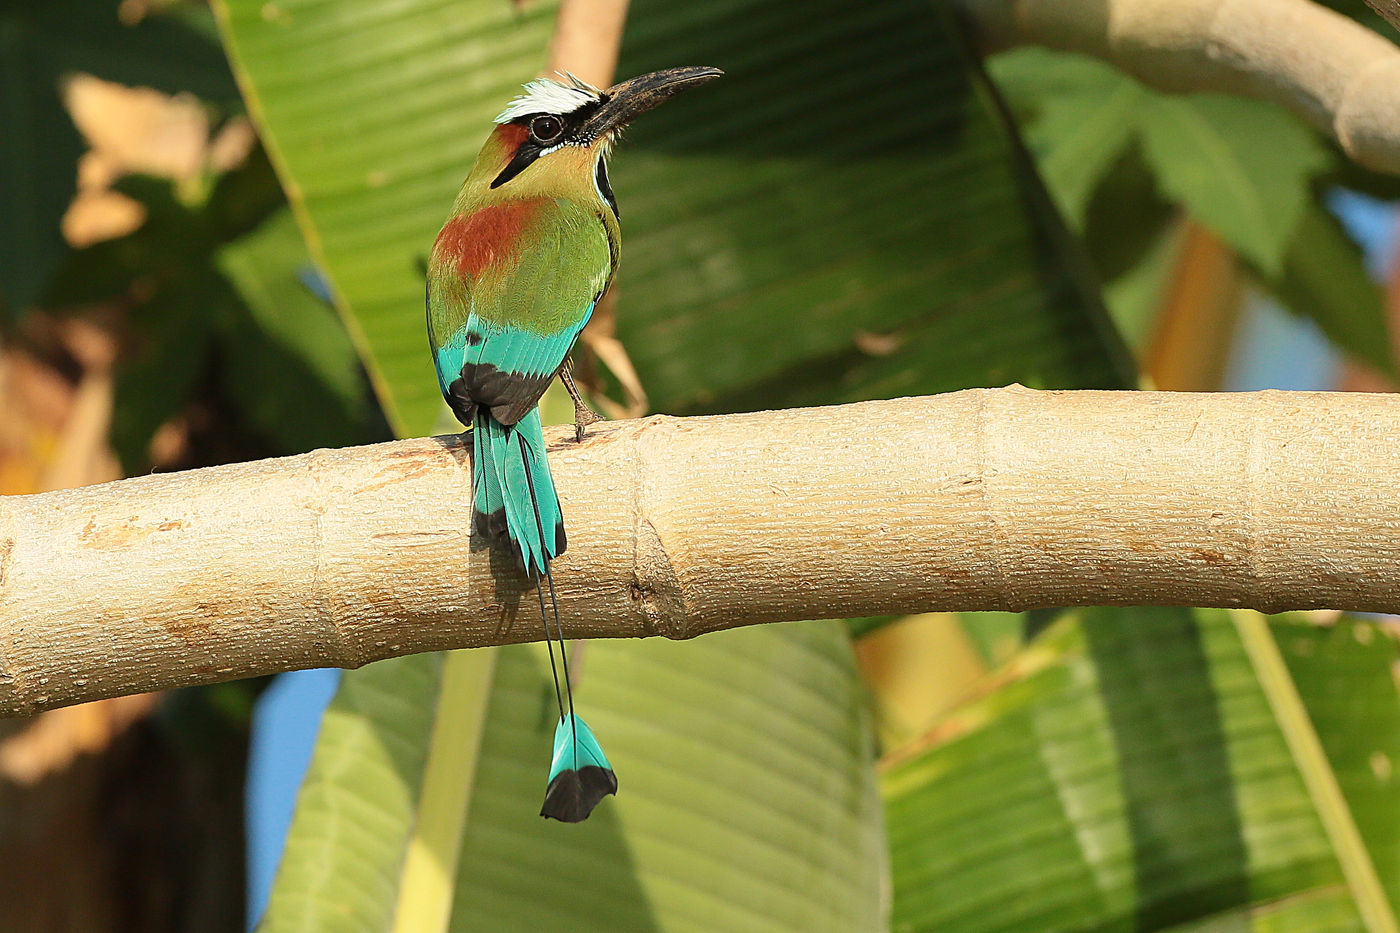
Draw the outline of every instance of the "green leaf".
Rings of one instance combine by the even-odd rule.
[[[1162,201],[1158,187],[1226,238],[1260,273],[1266,287],[1295,312],[1312,318],[1338,347],[1394,375],[1378,289],[1367,277],[1358,250],[1323,205],[1320,194],[1335,183],[1391,198],[1396,182],[1359,169],[1283,111],[1257,100],[1203,96],[1171,96],[1146,88],[1111,66],[1082,55],[1025,47],[993,56],[988,67],[1023,125],[1039,169],[1056,201],[1082,232],[1120,326],[1138,346],[1157,304],[1172,245],[1169,205]],[[1142,164],[1143,140],[1151,165]]]
[[[1138,261],[1104,285],[1104,298],[1124,339],[1139,352],[1145,350],[1155,333],[1165,290],[1175,270],[1181,241],[1179,225],[1165,224],[1155,228],[1148,224],[1142,224],[1156,236],[1149,239],[1146,248],[1138,254]],[[1096,231],[1102,236],[1108,231]]]
[[[1350,616],[1328,627],[1310,623],[1305,617],[1287,617],[1288,624],[1273,626],[1278,645],[1368,853],[1391,905],[1400,905],[1400,774],[1400,696],[1395,677],[1400,651],[1395,630],[1388,622]]]
[[[0,11],[0,108],[7,118],[0,140],[0,298],[0,307],[16,313],[34,301],[65,251],[58,225],[75,192],[77,159],[82,150],[81,140],[59,97],[64,76],[78,71],[106,79],[170,91],[190,91],[227,103],[238,99],[221,50],[209,38],[171,16],[149,15],[137,26],[122,25],[115,0],[47,0],[41,3],[5,3]]]
[[[1026,142],[1035,156],[1038,169],[1066,219],[1074,229],[1083,230],[1090,201],[1103,178],[1133,140],[1138,126],[1137,116],[1149,91],[1116,68],[1086,56],[1070,55],[1034,47],[1021,47],[993,56],[988,63],[989,72],[1014,110],[1031,112],[1026,117]]]
[[[289,212],[283,211],[256,232],[223,248],[218,254],[218,267],[236,288],[242,300],[237,312],[224,317],[222,379],[246,416],[285,453],[297,453],[319,446],[338,446],[366,439],[367,395],[359,359],[341,323],[332,310],[311,292],[302,277],[313,272],[299,233]]]
[[[958,614],[963,629],[976,647],[983,661],[989,665],[999,665],[1007,661],[1021,646],[1027,635],[1027,627],[1032,614],[997,611],[971,611]]]
[[[854,639],[858,639],[889,624],[906,617],[895,615],[879,616],[847,619],[845,623],[850,636]]]
[[[1263,285],[1290,311],[1311,318],[1335,345],[1388,375],[1397,376],[1397,369],[1386,324],[1382,291],[1365,267],[1363,254],[1334,215],[1316,200],[1308,205],[1289,248],[1283,270],[1277,275],[1261,275]]]
[[[452,930],[785,929],[850,931],[882,929],[884,845],[863,696],[855,680],[849,639],[834,622],[730,631],[693,642],[623,641],[590,643],[574,651],[577,708],[600,736],[619,775],[620,795],[604,802],[586,823],[570,827],[538,818],[556,713],[542,646],[499,648],[478,765],[472,784],[451,924]],[[425,751],[440,676],[437,655],[387,661],[348,674],[325,721],[262,931],[389,930],[393,925],[406,852],[425,814],[419,798],[429,757]]]
[[[1310,179],[1328,166],[1327,153],[1311,132],[1279,107],[1219,95],[1157,96],[1146,99],[1140,117],[1144,148],[1165,193],[1181,201],[1190,212],[1268,274],[1278,274],[1283,269],[1285,253],[1311,199]]]
[[[836,622],[740,629],[688,643],[626,640],[588,643],[579,665],[584,681],[575,680],[581,712],[602,738],[619,775],[620,793],[569,835],[568,851],[560,853],[560,827],[536,816],[555,718],[543,651],[531,649],[528,668],[500,669],[474,807],[490,799],[512,805],[481,807],[463,855],[453,930],[571,928],[575,929],[882,930],[884,846],[880,806],[870,765],[869,725],[848,639]]]
[[[1044,386],[1123,386],[1131,374],[1077,250],[1022,155],[984,75],[971,64],[944,9],[906,0],[876,4],[823,0],[797,11],[780,0],[730,0],[691,6],[683,16],[656,0],[635,4],[619,67],[623,73],[640,73],[677,60],[714,62],[727,77],[640,120],[617,153],[612,179],[624,214],[623,264],[619,274],[618,330],[656,407],[671,411],[718,411],[826,403],[1017,382]]]
[[[1340,694],[1367,697],[1370,710],[1396,698],[1390,671],[1396,645],[1373,627],[1364,645],[1325,638],[1300,619],[1282,618],[1274,623],[1292,667],[1305,672],[1295,683],[1270,660],[1271,633],[1253,614],[1201,610],[1083,610],[1061,621],[1017,658],[991,692],[953,712],[888,770],[884,778],[895,880],[895,930],[980,930],[1039,929],[1234,930],[1394,929],[1393,907],[1357,879],[1376,872],[1376,851],[1392,864],[1397,821],[1386,815],[1359,848],[1353,830],[1400,800],[1394,783],[1354,787],[1357,779],[1397,742],[1395,710],[1374,722],[1382,734],[1355,746],[1356,730],[1339,731],[1329,758],[1308,750],[1310,729],[1361,721]],[[1347,804],[1338,815],[1326,798],[1339,773],[1349,775]]]
[[[418,801],[429,749],[423,739],[432,726],[444,655],[427,653],[380,662],[346,674],[321,723],[315,754],[298,797],[291,839],[285,849],[265,917],[259,927],[261,933],[333,931],[388,931],[396,901],[398,875]]]
[[[1393,931],[1399,929],[1395,915],[1335,774],[1335,770],[1320,742],[1308,710],[1263,614],[1242,611],[1234,616],[1235,627],[1295,763],[1343,873],[1360,917],[1368,930]]]
[[[398,886],[393,928],[402,933],[445,929],[456,896],[455,883],[465,829],[487,727],[488,699],[494,684],[498,652],[491,650],[459,650],[446,655],[435,703],[437,707],[420,792]]]

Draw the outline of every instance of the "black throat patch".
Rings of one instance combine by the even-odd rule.
[[[620,219],[620,214],[618,206],[610,181],[606,165],[606,157],[600,155],[597,160],[595,172],[595,180],[597,187],[603,198],[611,208],[616,218]]]

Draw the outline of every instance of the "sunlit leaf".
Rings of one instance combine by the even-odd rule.
[[[1137,134],[1138,114],[1149,91],[1114,67],[1086,56],[1068,55],[1030,46],[1010,50],[989,59],[989,73],[1011,102],[1036,109],[1026,117],[1026,139],[1044,180],[1068,222],[1082,231],[1089,202],[1101,181]]]
[[[452,920],[452,930],[583,930],[721,928],[729,930],[881,930],[884,845],[863,698],[855,682],[848,640],[840,627],[829,623],[741,630],[691,643],[631,642],[590,643],[583,649],[575,680],[578,707],[603,740],[622,787],[579,827],[544,821],[538,814],[556,714],[542,646],[500,648],[468,814]],[[416,821],[439,668],[434,655],[377,664],[347,676],[322,730],[263,930],[313,931],[388,930],[405,851]]]
[[[293,828],[294,842],[286,847],[261,929],[265,933],[285,930],[300,933],[388,930],[396,900],[398,875],[418,799],[428,748],[422,737],[431,729],[443,655],[429,654],[384,661],[345,675],[321,723],[315,756],[298,797]]]
[[[1400,905],[1400,771],[1400,695],[1395,678],[1400,651],[1396,630],[1388,622],[1352,617],[1330,626],[1300,622],[1273,625],[1279,646],[1364,843],[1370,859],[1392,905]]]
[[[1311,197],[1310,179],[1328,165],[1326,152],[1307,128],[1277,106],[1217,95],[1194,95],[1184,98],[1157,96],[1146,102],[1141,118],[1144,148],[1165,193],[1183,202],[1189,211],[1267,273],[1276,274],[1283,266],[1286,248],[1303,217]]]
[[[718,64],[728,76],[639,120],[616,157],[613,178],[624,216],[624,261],[619,283],[619,331],[655,404],[669,410],[740,408],[1020,381],[1053,386],[1123,384],[1123,358],[1105,350],[1108,330],[1088,282],[1057,256],[1069,248],[1031,181],[1011,157],[1006,128],[984,102],[987,91],[938,14],[910,0],[872,6],[829,0],[800,18],[772,0],[725,0],[685,8],[634,4],[619,69],[627,75],[688,60]],[[284,3],[270,19],[252,2],[222,4],[236,64],[252,75],[251,94],[280,165],[297,180],[291,191],[398,427],[415,434],[432,428],[441,410],[415,307],[421,305],[422,261],[496,109],[540,66],[551,6],[531,5],[519,16],[504,4],[417,1],[410,11],[357,12],[357,4]],[[387,106],[385,96],[412,85],[406,104]],[[285,54],[306,36],[315,44],[298,55]]]
[[[1015,660],[991,691],[948,715],[925,739],[906,750],[885,774],[896,895],[894,928],[900,930],[1119,929],[1260,929],[1277,930],[1362,929],[1362,910],[1394,921],[1389,903],[1366,902],[1347,872],[1393,865],[1396,822],[1387,816],[1365,836],[1373,849],[1356,851],[1323,812],[1316,787],[1345,773],[1355,825],[1399,802],[1394,784],[1374,781],[1375,758],[1395,750],[1395,714],[1375,720],[1381,734],[1357,744],[1334,741],[1330,758],[1309,759],[1294,730],[1311,713],[1317,726],[1359,722],[1360,709],[1337,702],[1340,695],[1365,697],[1368,711],[1396,698],[1389,670],[1396,651],[1392,640],[1372,629],[1365,642],[1317,632],[1305,620],[1275,620],[1297,681],[1292,711],[1265,682],[1230,613],[1198,610],[1082,610],[1063,620]]]
[[[613,179],[624,214],[624,258],[619,280],[618,329],[656,405],[666,411],[716,411],[826,403],[1015,382],[1047,386],[1118,386],[1131,377],[1095,293],[1043,190],[1026,170],[980,71],[969,67],[955,27],[920,2],[858,4],[824,0],[797,13],[779,0],[727,1],[688,6],[684,16],[657,2],[636,4],[622,54],[622,71],[640,73],[678,60],[710,62],[728,70],[725,78],[639,122],[616,156]]]

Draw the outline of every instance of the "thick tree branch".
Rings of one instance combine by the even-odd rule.
[[[1148,84],[1169,91],[1212,91],[1229,92],[1276,101],[1332,136],[1356,163],[1377,171],[1400,174],[1400,49],[1384,38],[1344,16],[1308,0],[972,0],[960,0],[976,20],[989,49],[1030,43],[1089,54],[1114,64]],[[1392,0],[1381,0],[1377,6],[1393,5]]]
[[[660,417],[598,426],[581,446],[555,429],[550,450],[570,530],[569,550],[555,565],[563,621],[572,637],[689,636],[749,623],[941,609],[1006,609],[1093,604],[1165,604],[1400,611],[1400,473],[1394,467],[1400,396],[1316,393],[1191,394],[1034,391],[1012,387],[829,408],[688,419]],[[125,481],[40,495],[0,498],[0,714],[15,715],[101,697],[315,666],[352,666],[414,651],[528,641],[542,634],[534,596],[503,554],[469,538],[470,467],[467,449],[450,437],[404,441]]]

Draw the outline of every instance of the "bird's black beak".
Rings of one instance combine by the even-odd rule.
[[[723,75],[721,69],[710,67],[676,67],[646,74],[618,83],[605,92],[603,102],[589,117],[582,128],[585,134],[598,138],[626,124],[639,115],[655,108],[678,92],[701,85]]]

